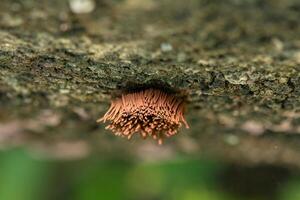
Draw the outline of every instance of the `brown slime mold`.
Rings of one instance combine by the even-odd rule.
[[[97,122],[103,122],[110,121],[110,125],[105,128],[111,130],[116,135],[126,137],[129,139],[136,133],[140,134],[143,139],[147,138],[149,136],[158,141],[158,144],[162,144],[164,138],[174,136],[177,132],[179,127],[181,127],[183,122],[186,128],[190,128],[184,118],[184,101],[172,95],[156,89],[147,89],[142,91],[128,94],[123,94],[122,97],[112,101],[109,109],[103,117],[97,120]]]

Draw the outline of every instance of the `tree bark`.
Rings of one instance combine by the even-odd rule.
[[[182,1],[178,0],[146,1],[96,1],[96,6],[93,12],[86,14],[77,14],[71,11],[67,1],[35,1],[27,0],[13,3],[9,0],[2,0],[0,8],[0,138],[1,146],[25,145],[30,149],[64,158],[83,156],[92,151],[101,152],[105,157],[125,155],[142,158],[159,153],[162,158],[181,154],[198,157],[208,155],[227,161],[248,165],[264,163],[300,168],[300,14],[298,1],[289,0],[279,3],[275,0],[262,3],[258,1],[200,1],[196,0]],[[151,140],[144,141],[135,136],[130,142],[114,136],[104,129],[105,125],[96,123],[96,119],[103,115],[108,108],[110,99],[116,97],[126,90],[149,85],[157,86],[175,91],[177,95],[185,97],[188,105],[186,116],[191,128],[187,130],[181,129],[180,134],[165,141],[164,145],[159,147]]]

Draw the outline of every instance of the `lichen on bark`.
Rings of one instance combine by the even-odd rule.
[[[227,160],[252,164],[259,163],[272,163],[300,167],[300,48],[299,3],[295,0],[290,0],[279,3],[275,0],[263,2],[257,1],[207,1],[203,0],[175,1],[171,0],[153,1],[97,1],[97,8],[89,14],[78,15],[71,12],[67,1],[35,1],[29,0],[15,1],[12,8],[10,0],[2,0],[0,8],[0,119],[1,143],[5,146],[25,144],[39,148],[47,148],[47,144],[82,142],[91,150],[107,152],[113,147],[119,152],[123,152],[135,156],[131,147],[143,148],[146,142],[136,139],[129,143],[111,136],[104,131],[104,126],[98,126],[95,121],[108,108],[110,99],[118,95],[128,87],[153,84],[163,85],[176,91],[187,98],[188,108],[187,116],[191,129],[170,140],[163,148],[171,148],[173,153],[197,156],[201,154],[210,154]]]

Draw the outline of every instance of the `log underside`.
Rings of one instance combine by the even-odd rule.
[[[71,12],[67,1],[56,0],[50,1],[14,1],[15,7],[11,6],[11,0],[2,0],[0,10],[0,139],[2,147],[25,145],[33,151],[45,152],[59,157],[82,156],[92,152],[99,152],[105,157],[125,155],[134,158],[145,158],[154,154],[164,157],[179,155],[196,157],[209,155],[227,161],[249,165],[265,163],[300,168],[300,3],[295,0],[283,1],[279,4],[276,0],[263,2],[257,1],[200,1],[196,0],[182,1],[178,0],[144,1],[125,0],[121,1],[97,1],[97,7],[92,13],[80,15]],[[151,140],[143,140],[136,137],[129,141],[114,136],[104,129],[105,125],[94,122],[108,110],[110,100],[125,90],[152,85],[176,91],[179,96],[185,96],[188,104],[186,116],[191,128],[187,130],[182,129],[178,135],[165,141],[164,145],[160,147]]]

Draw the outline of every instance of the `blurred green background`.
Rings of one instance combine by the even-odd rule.
[[[161,199],[188,200],[210,200],[253,199],[257,200],[262,199],[296,200],[300,198],[300,175],[294,170],[271,166],[241,167],[205,159],[179,158],[171,160],[144,161],[112,160],[103,159],[100,155],[93,155],[84,159],[74,161],[44,160],[37,159],[20,148],[7,151],[0,152],[0,168],[1,172],[0,183],[0,200],[8,200],[63,199],[82,200],[105,199],[130,199],[157,200]]]

